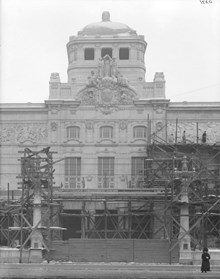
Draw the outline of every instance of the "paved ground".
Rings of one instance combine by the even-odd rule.
[[[196,278],[205,278],[220,279],[220,266],[212,267],[212,272],[200,274],[200,266],[166,265],[156,265],[132,263],[56,263],[44,263],[42,264],[0,264],[0,278],[40,278],[44,279],[55,278],[64,279],[62,278],[83,279],[114,279],[142,279],[146,278],[153,279],[164,279],[185,278],[189,279]]]

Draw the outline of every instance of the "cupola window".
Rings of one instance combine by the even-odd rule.
[[[112,48],[102,48],[101,52],[101,56],[102,58],[107,55],[109,55],[112,59]]]
[[[128,60],[129,58],[129,48],[120,48],[119,51],[119,59],[122,60]]]
[[[95,55],[94,48],[85,48],[84,53],[84,59],[87,60],[94,60]]]

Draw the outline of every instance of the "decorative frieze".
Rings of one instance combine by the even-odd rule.
[[[217,122],[211,121],[209,122],[198,122],[198,143],[201,143],[201,140],[203,132],[206,131],[207,135],[207,139],[206,142],[209,143],[215,143],[220,142],[220,122]],[[193,121],[189,121],[181,122],[179,121],[177,124],[177,142],[181,142],[182,141],[182,137],[183,131],[185,131],[186,139],[186,143],[196,143],[197,141],[197,122]],[[176,135],[176,122],[172,121],[174,122],[169,121],[167,127],[167,131],[168,139]]]
[[[1,129],[0,134],[0,143],[15,143],[22,144],[28,141],[34,144],[43,142],[47,141],[48,136],[47,125],[44,123],[40,123],[34,124],[20,124],[14,125],[16,124],[10,124],[6,125]]]

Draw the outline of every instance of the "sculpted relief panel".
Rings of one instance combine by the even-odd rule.
[[[94,122],[92,121],[87,121],[85,122],[86,134],[86,142],[90,143],[94,141]]]
[[[0,143],[4,144],[5,143],[13,143],[22,144],[28,141],[34,144],[46,141],[48,136],[47,125],[43,123],[40,123],[36,124],[16,124],[18,125],[12,124],[8,124],[1,128],[0,133]]]
[[[202,122],[198,123],[198,134],[199,140],[198,138],[198,143],[201,143],[202,135],[205,130],[207,134],[207,143],[211,143],[209,144],[220,142],[220,122],[209,121],[211,122],[202,123]],[[197,141],[197,123],[188,121],[189,122],[179,122],[177,126],[177,142],[181,142],[182,140],[182,135],[185,130],[186,142],[191,143],[196,143]],[[170,138],[175,138],[176,128],[176,123],[174,122],[168,122],[167,130],[168,142]]]
[[[88,77],[88,83],[86,87],[79,92],[77,96],[77,100],[80,100],[82,105],[93,105],[105,114],[111,113],[115,110],[117,110],[119,105],[132,105],[134,99],[137,99],[137,95],[135,91],[129,84],[128,80],[121,75],[117,68],[117,64],[115,59],[110,58],[107,54],[104,58],[100,59],[98,66],[97,71],[91,71],[91,76]]]

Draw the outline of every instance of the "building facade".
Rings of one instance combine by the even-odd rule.
[[[201,141],[202,133],[207,130],[207,142],[215,143],[220,141],[220,103],[173,103],[166,99],[165,90],[165,79],[163,73],[156,73],[153,82],[145,82],[145,53],[147,46],[143,36],[124,24],[111,22],[109,12],[104,12],[101,22],[90,24],[79,31],[77,36],[71,36],[67,45],[68,63],[68,80],[65,84],[61,82],[58,73],[51,73],[49,99],[41,104],[1,104],[1,189],[5,189],[8,182],[13,190],[17,188],[17,181],[16,177],[20,172],[18,151],[23,150],[26,146],[36,149],[47,146],[51,146],[52,150],[56,152],[55,159],[65,159],[57,164],[54,176],[56,185],[66,188],[87,188],[91,189],[102,188],[134,188],[139,186],[144,165],[143,160],[146,155],[146,144],[150,142],[151,135],[156,132],[162,140],[170,142],[174,141],[181,142],[183,130],[187,131],[186,136],[189,142]],[[178,120],[176,136],[176,118]]]
[[[176,103],[166,98],[165,89],[165,78],[163,72],[156,72],[152,82],[146,82],[145,77],[145,55],[147,48],[147,43],[142,35],[138,35],[136,31],[124,24],[111,21],[109,12],[103,12],[102,21],[85,26],[76,36],[71,36],[67,44],[68,66],[68,78],[66,83],[61,82],[58,73],[52,73],[49,82],[49,97],[44,103],[8,104],[1,104],[0,142],[1,146],[1,159],[0,163],[1,177],[0,184],[1,190],[5,190],[10,184],[10,190],[18,189],[18,181],[17,177],[21,172],[20,159],[20,153],[26,148],[36,151],[49,146],[54,153],[54,178],[55,188],[60,191],[57,195],[62,201],[64,212],[73,214],[71,220],[64,216],[61,225],[69,227],[64,239],[72,238],[97,237],[97,232],[91,231],[91,226],[100,221],[100,228],[104,225],[98,215],[91,217],[90,224],[82,225],[83,221],[76,218],[76,214],[81,214],[83,209],[91,213],[101,214],[107,211],[114,215],[120,213],[117,218],[117,225],[122,235],[125,230],[124,238],[128,238],[129,217],[125,213],[129,206],[129,201],[122,198],[129,192],[129,198],[136,196],[148,197],[147,210],[152,211],[150,193],[145,191],[150,185],[146,179],[147,162],[148,158],[147,146],[154,144],[167,144],[171,146],[181,144],[203,144],[212,145],[220,143],[220,103],[192,103],[188,102]],[[160,229],[160,220],[147,214],[140,209],[146,201],[135,201],[131,210],[136,211],[139,207],[139,215],[133,219],[133,227],[140,228],[130,233],[130,238],[162,238],[164,233]],[[96,195],[103,198],[103,193],[116,193],[116,200],[110,202],[107,209],[105,203],[96,201],[85,204],[84,200]],[[157,212],[163,210],[164,205],[158,200],[153,209]],[[105,233],[104,237],[100,229],[99,236],[103,238],[111,238],[112,234]],[[109,222],[109,231],[113,230],[116,220]],[[205,143],[201,137],[206,130]],[[78,200],[73,202],[78,194]],[[69,225],[72,221],[75,225]]]

